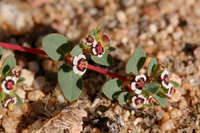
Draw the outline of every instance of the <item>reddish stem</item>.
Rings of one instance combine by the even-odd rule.
[[[20,46],[12,44],[0,42],[0,46],[4,48],[15,50],[23,52],[27,52],[30,53],[35,54],[48,55],[42,50],[34,48],[30,48],[22,46]],[[88,64],[88,69],[98,72],[102,74],[108,75],[114,78],[117,78],[124,81],[125,79],[126,81],[126,76],[121,75],[113,73],[107,70],[105,70],[101,68]]]

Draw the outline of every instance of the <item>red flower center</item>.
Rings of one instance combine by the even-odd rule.
[[[87,61],[86,60],[82,58],[82,60],[81,58],[78,62],[77,68],[81,71],[84,71],[85,70],[87,65]]]
[[[14,87],[14,81],[10,79],[8,80],[7,80],[5,85],[8,90],[12,90]]]
[[[139,104],[143,104],[144,103],[144,99],[139,97],[138,96],[135,100],[135,104],[138,105]]]
[[[168,86],[169,82],[169,78],[167,74],[165,74],[164,79],[163,79],[166,85],[167,84]]]
[[[141,89],[145,86],[145,82],[143,78],[140,78],[139,81],[136,82],[136,88],[138,88],[139,90],[143,90]]]
[[[102,46],[100,42],[98,42],[97,46],[95,48],[97,52],[97,54],[102,54],[104,52],[104,48]]]

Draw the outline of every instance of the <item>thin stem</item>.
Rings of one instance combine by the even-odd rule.
[[[0,42],[0,46],[4,48],[15,50],[23,52],[26,52],[34,54],[47,55],[44,51],[39,49],[26,47],[13,44]],[[117,74],[114,73],[107,70],[101,69],[103,68],[98,67],[88,64],[88,69],[98,72],[102,74],[104,74],[110,76],[114,78],[117,78],[124,81],[125,79],[126,81],[126,76],[121,75]]]

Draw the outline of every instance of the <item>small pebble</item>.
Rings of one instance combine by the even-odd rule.
[[[45,87],[46,87],[47,83],[46,79],[44,78],[46,77],[40,76],[36,78],[33,83],[33,87],[36,89],[41,90]]]
[[[40,70],[38,62],[34,61],[32,61],[28,63],[28,66],[29,70],[36,73],[39,72],[39,68]]]
[[[116,14],[118,21],[123,24],[127,22],[127,17],[125,13],[126,12],[120,11],[119,10]]]
[[[161,130],[165,132],[165,131],[169,131],[175,128],[174,124],[172,120],[170,120],[163,122],[161,125]]]
[[[28,95],[28,99],[31,101],[38,101],[39,100],[45,96],[43,92],[39,90],[34,90],[36,91],[29,92]]]
[[[15,92],[20,98],[25,99],[26,97],[26,92],[21,88],[17,88]]]
[[[24,79],[23,84],[28,85],[26,86],[31,87],[33,84],[34,79],[34,75],[33,72],[30,71],[26,69],[22,69],[21,72],[21,78],[22,76],[25,80]]]

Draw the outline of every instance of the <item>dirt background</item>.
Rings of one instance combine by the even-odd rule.
[[[109,133],[159,133],[163,132],[174,133],[200,133],[200,30],[200,0],[0,0],[0,41],[36,48],[41,48],[41,41],[42,37],[49,33],[57,32],[66,36],[73,45],[77,44],[84,37],[99,24],[112,39],[111,46],[116,49],[110,53],[116,61],[112,68],[105,68],[124,75],[125,64],[137,46],[141,46],[146,52],[148,57],[145,66],[146,67],[151,57],[156,57],[160,63],[169,63],[169,70],[171,78],[175,80],[181,85],[171,99],[169,99],[165,108],[158,106],[152,108],[132,109],[127,106],[122,107],[115,101],[108,100],[101,92],[101,88],[104,82],[110,78],[92,71],[88,70],[84,77],[84,86],[83,93],[77,101],[70,103],[65,100],[57,83],[57,73],[56,73],[61,63],[52,61],[47,57],[8,50],[4,50],[3,60],[7,55],[15,55],[17,61],[18,67],[22,69],[22,74],[26,79],[24,83],[18,86],[16,93],[23,99],[24,103],[23,107],[17,107],[12,112],[5,109],[0,109],[0,133],[59,133]],[[142,68],[142,72],[147,71]]]

